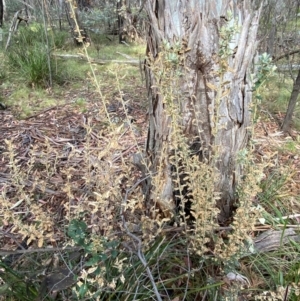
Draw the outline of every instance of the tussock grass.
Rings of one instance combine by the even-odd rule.
[[[54,84],[49,90],[42,87],[33,87],[23,83],[24,75],[9,71],[7,58],[3,57],[2,63],[4,68],[0,70],[3,74],[2,85],[3,89],[10,91],[9,96],[3,99],[3,103],[12,108],[19,118],[24,118],[29,117],[43,111],[56,105],[62,105],[77,102],[78,99],[84,99],[88,102],[99,102],[99,94],[94,94],[94,80],[91,72],[91,68],[87,63],[76,60],[66,60],[57,58],[56,63],[59,68],[64,70],[64,84],[60,85]],[[138,89],[131,83],[139,83],[139,90],[144,89],[144,84],[141,79],[140,67],[127,65],[109,64],[95,67],[95,73],[97,81],[109,99],[113,99],[118,92],[118,88],[115,87],[116,75],[119,77],[119,90],[135,95]],[[130,47],[117,44],[109,47],[103,47],[103,54],[110,57],[107,59],[115,59],[125,60],[127,59],[115,52],[120,52],[132,56],[139,60],[139,54],[143,52],[144,46],[138,45]],[[58,50],[61,53],[75,54],[82,50],[73,47],[72,51]],[[91,56],[97,57],[92,45],[89,50]],[[141,106],[145,104],[145,96],[140,94],[141,101],[140,101]]]

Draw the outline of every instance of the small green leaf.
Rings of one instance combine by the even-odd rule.
[[[78,293],[79,293],[79,297],[82,297],[80,298],[84,297],[88,290],[88,286],[85,282],[84,284],[80,286]]]
[[[84,245],[84,240],[86,236],[86,234],[87,226],[85,222],[78,220],[72,220],[69,225],[67,233],[69,237],[71,237],[76,243],[80,245]]]
[[[102,258],[101,257],[103,256],[96,254],[98,255],[95,255],[89,259],[86,263],[87,266],[92,266],[98,263]]]

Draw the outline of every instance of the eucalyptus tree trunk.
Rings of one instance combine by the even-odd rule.
[[[173,192],[172,167],[169,159],[172,155],[171,143],[172,119],[166,111],[166,98],[159,89],[160,82],[157,75],[151,66],[160,59],[161,50],[167,45],[172,50],[180,42],[183,48],[178,52],[181,69],[181,76],[174,87],[180,96],[176,99],[180,116],[180,124],[182,132],[192,145],[196,144],[204,162],[213,162],[214,167],[218,174],[215,180],[214,187],[215,191],[220,193],[220,199],[217,206],[222,210],[219,217],[223,221],[231,216],[232,206],[235,197],[236,187],[243,170],[237,159],[237,154],[246,146],[249,139],[249,127],[251,123],[250,108],[252,96],[250,74],[249,70],[257,45],[256,38],[260,13],[260,5],[251,0],[239,0],[235,1],[227,0],[148,0],[145,7],[149,18],[149,29],[147,35],[147,55],[152,59],[146,70],[149,104],[149,127],[146,150],[149,157],[151,173],[157,175],[159,168],[162,172],[160,181],[161,185],[159,195],[148,194],[148,202],[155,197],[157,202],[168,203],[173,199]],[[222,58],[222,39],[226,39],[220,28],[232,25],[236,21],[238,25],[228,45],[229,49],[228,56]],[[228,19],[228,10],[232,13],[232,19]],[[227,70],[219,72],[222,68]],[[222,95],[219,95],[221,89]]]

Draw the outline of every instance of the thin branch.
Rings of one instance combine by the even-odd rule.
[[[278,221],[281,220],[290,219],[299,218],[300,216],[300,214],[292,214],[294,215],[283,216],[280,218],[276,218],[274,219]]]
[[[138,17],[142,11],[143,11],[146,0],[144,0],[140,7],[138,13],[137,11],[136,17]]]
[[[34,11],[35,11],[35,8],[29,4],[23,1],[19,0],[17,0],[17,1],[26,6]]]
[[[62,248],[56,247],[58,248],[46,248],[30,249],[12,250],[8,250],[0,249],[0,256],[14,255],[19,254],[37,253],[54,252],[61,251],[59,252],[68,251],[76,251],[83,250],[83,248],[81,247],[70,247]]]
[[[273,58],[273,62],[275,62],[281,59],[286,57],[300,52],[300,47],[299,49],[293,50],[289,52],[285,53],[284,54],[277,57]]]
[[[125,218],[124,209],[126,206],[127,200],[130,193],[142,182],[147,179],[150,175],[135,183],[131,188],[126,190],[126,193],[124,198],[122,202],[121,211],[122,222],[128,236],[132,238],[137,244],[137,255],[139,259],[145,268],[148,276],[150,280],[155,294],[158,301],[162,301],[162,299],[158,291],[157,286],[154,279],[144,255],[142,249],[142,243],[141,239],[132,233],[128,228]]]

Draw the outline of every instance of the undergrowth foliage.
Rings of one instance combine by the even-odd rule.
[[[62,65],[62,62],[58,62],[51,54],[55,47],[63,45],[66,36],[60,33],[53,35],[50,31],[48,32],[50,40],[49,44],[47,46],[44,27],[36,23],[20,28],[18,34],[13,39],[12,45],[8,48],[7,55],[9,64],[17,74],[25,80],[28,85],[47,87],[52,84],[51,81],[61,85],[65,80],[67,75]]]
[[[247,265],[245,258],[253,254],[253,232],[260,216],[267,214],[262,208],[256,205],[257,196],[262,194],[259,183],[263,179],[265,164],[256,160],[254,154],[255,144],[252,140],[248,148],[239,152],[237,159],[245,173],[238,186],[236,207],[231,224],[223,229],[218,225],[219,210],[216,206],[219,196],[213,185],[218,175],[215,164],[220,146],[212,145],[212,157],[210,161],[193,152],[192,147],[181,126],[181,115],[183,98],[178,88],[185,73],[184,57],[178,54],[187,51],[182,42],[169,43],[165,42],[157,59],[149,58],[149,66],[155,75],[157,84],[155,88],[164,98],[165,109],[171,121],[170,142],[168,148],[162,149],[160,167],[156,174],[150,174],[144,157],[141,163],[145,171],[141,178],[124,149],[129,136],[136,151],[143,153],[119,84],[123,73],[118,67],[110,67],[109,71],[114,75],[118,98],[125,115],[124,122],[116,123],[107,108],[109,103],[98,82],[94,66],[90,63],[92,78],[101,101],[96,112],[96,123],[92,123],[93,116],[81,116],[82,123],[76,127],[78,141],[62,137],[61,144],[45,135],[27,146],[26,155],[19,156],[14,138],[7,140],[2,160],[6,163],[10,175],[9,184],[1,186],[0,203],[0,215],[5,229],[10,229],[13,235],[22,239],[26,244],[46,253],[58,247],[56,254],[35,258],[30,254],[14,268],[6,258],[0,264],[0,293],[16,300],[49,300],[58,294],[61,300],[239,300],[241,293],[253,299],[253,294],[245,289],[255,282],[250,274],[243,276],[243,267]],[[151,177],[153,199],[160,203],[164,161],[170,161],[175,203],[171,199],[159,204],[160,212],[155,203],[148,213],[141,187],[146,177]],[[225,93],[222,80],[225,72],[231,72],[226,63],[227,56],[232,54],[228,46],[232,33],[239,28],[233,22],[230,28],[223,28],[219,57],[219,68],[220,83],[216,90],[217,97]],[[270,299],[265,292],[255,295],[258,300],[276,300],[284,284],[282,280],[281,286],[275,287]],[[218,131],[218,108],[216,106],[214,118],[214,133]],[[16,270],[30,270],[27,278]],[[32,268],[32,263],[38,266],[38,278]],[[264,261],[254,261],[249,263],[259,267]],[[297,283],[293,283],[294,295],[298,294]],[[35,78],[31,82],[42,83],[44,79]],[[291,283],[295,278],[290,271]],[[24,69],[24,61],[19,62]],[[220,97],[215,103],[220,105]],[[82,52],[88,55],[85,47]],[[15,288],[16,281],[21,285]]]

